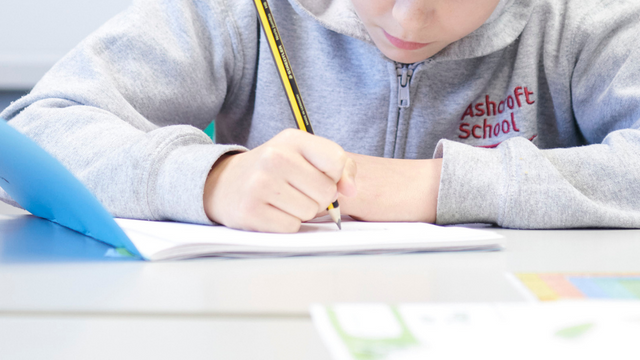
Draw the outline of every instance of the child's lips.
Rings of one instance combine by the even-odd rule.
[[[391,35],[384,30],[383,31],[388,40],[396,47],[400,49],[407,50],[415,50],[423,48],[429,45],[431,43],[428,43],[408,42],[397,38]]]

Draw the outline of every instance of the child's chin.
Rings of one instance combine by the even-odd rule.
[[[399,63],[403,63],[408,64],[421,62],[434,55],[429,52],[425,51],[415,51],[405,50],[394,48],[396,49],[387,49],[381,50],[385,56],[394,61]]]

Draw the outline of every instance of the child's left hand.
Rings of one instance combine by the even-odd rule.
[[[436,223],[437,204],[442,164],[442,159],[420,160],[391,159],[354,154],[348,155],[356,162],[358,170],[356,177],[358,188],[357,196],[352,198],[344,197],[339,197],[340,206],[342,213],[364,221],[399,221]]]

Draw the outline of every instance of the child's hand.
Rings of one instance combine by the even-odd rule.
[[[348,154],[357,164],[358,171],[356,179],[358,184],[358,193],[356,197],[339,199],[342,213],[361,220],[370,221],[394,221],[427,222],[432,223],[436,222],[437,204],[442,164],[442,159],[419,160],[392,159],[353,154]]]
[[[214,166],[206,181],[204,195],[204,205],[207,216],[213,221],[237,229],[268,232],[297,232],[302,222],[312,219],[319,213],[325,210],[340,195],[351,197],[356,195],[355,177],[356,165],[340,146],[326,139],[293,129],[282,132],[263,145],[248,152],[223,157]]]

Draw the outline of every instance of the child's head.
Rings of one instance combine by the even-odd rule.
[[[448,45],[464,37],[477,29],[490,17],[500,0],[352,0],[355,9],[377,47],[390,59],[403,63],[412,63],[422,61],[434,55]]]

